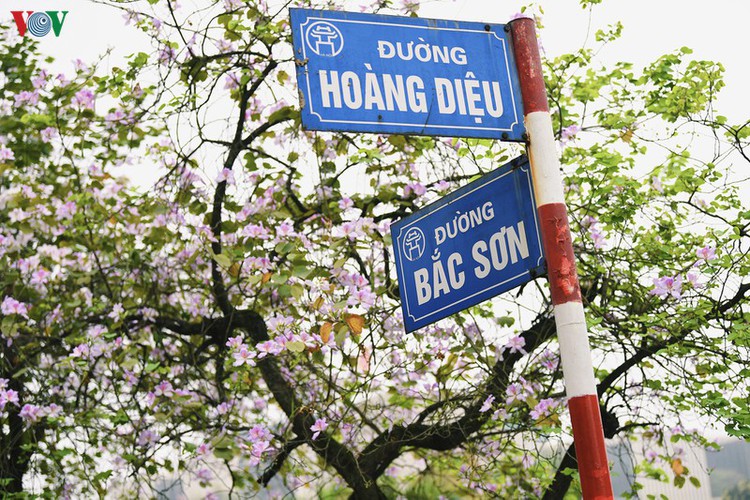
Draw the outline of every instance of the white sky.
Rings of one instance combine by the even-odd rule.
[[[695,50],[694,57],[720,61],[726,68],[726,86],[720,95],[718,110],[736,122],[750,118],[750,106],[744,96],[750,85],[750,68],[743,42],[750,18],[750,0],[605,0],[594,9],[591,17],[579,7],[579,0],[542,0],[544,30],[541,38],[546,51],[552,56],[575,50],[587,41],[591,44],[596,30],[620,20],[625,26],[623,37],[596,58],[603,64],[625,59],[640,66],[669,51],[685,45]],[[149,46],[143,34],[126,24],[119,10],[82,0],[7,0],[3,4],[6,10],[70,10],[59,40],[50,35],[41,39],[43,52],[59,58],[60,69],[69,69],[71,60],[78,58],[88,62],[112,47],[114,55],[121,56],[135,50],[147,50]],[[424,0],[419,16],[505,24],[528,1],[512,0]],[[356,10],[360,2],[354,1],[350,10]],[[2,15],[12,24],[10,13]],[[111,64],[118,64],[116,57]]]

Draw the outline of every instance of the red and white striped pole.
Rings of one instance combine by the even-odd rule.
[[[560,354],[573,431],[581,485],[584,499],[608,499],[613,497],[596,385],[593,369],[580,288],[578,281],[563,188],[563,183],[546,93],[534,19],[521,18],[509,22],[522,94],[530,160],[542,237],[546,257],[548,276],[560,349]]]

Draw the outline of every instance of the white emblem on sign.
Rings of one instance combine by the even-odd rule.
[[[412,227],[407,231],[402,244],[402,250],[405,257],[410,261],[414,261],[420,258],[424,252],[426,243],[426,239],[423,232],[418,227]]]
[[[323,21],[319,21],[314,23],[307,29],[305,38],[308,46],[317,55],[331,57],[338,55],[343,48],[344,40],[341,32],[336,26],[328,22]]]

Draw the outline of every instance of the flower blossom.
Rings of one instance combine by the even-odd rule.
[[[0,161],[14,160],[15,156],[13,151],[2,144],[0,144]]]
[[[24,421],[28,425],[35,423],[43,416],[42,408],[38,406],[30,404],[26,404],[20,409],[19,415]]]
[[[14,104],[17,108],[21,106],[25,103],[28,103],[32,105],[37,104],[39,100],[39,95],[38,91],[22,91],[14,96]]]
[[[555,401],[551,398],[547,398],[542,400],[531,410],[530,414],[531,418],[535,420],[539,420],[545,417],[550,414],[555,407]]]
[[[7,404],[11,404],[18,405],[19,399],[17,391],[10,389],[6,389],[4,385],[0,390],[0,411],[4,410]],[[0,379],[0,382],[7,384],[7,379]]]
[[[417,197],[424,195],[426,192],[425,186],[418,182],[413,182],[407,184],[404,188],[404,197],[408,197],[413,194]]]
[[[354,202],[353,201],[350,197],[344,197],[339,201],[338,205],[341,210],[344,211],[354,206]]]
[[[73,103],[83,108],[92,109],[94,108],[95,94],[91,90],[87,89],[81,89],[74,95],[73,99]]]
[[[524,338],[520,336],[516,336],[511,338],[509,342],[506,344],[506,348],[508,348],[512,354],[513,353],[519,352],[523,354],[527,354],[524,348],[526,342]]]
[[[174,395],[173,385],[168,381],[164,380],[157,385],[154,390],[155,396],[163,396],[168,398]]]
[[[210,482],[213,478],[213,474],[209,469],[204,467],[196,471],[196,477],[198,478],[199,482],[204,484]]]
[[[16,314],[24,317],[28,319],[28,315],[29,307],[28,305],[13,298],[8,296],[3,301],[0,305],[0,310],[4,316],[8,316],[12,314]]]
[[[225,168],[216,176],[216,182],[219,183],[225,181],[230,185],[235,185],[235,180],[233,172],[229,168]]]
[[[238,335],[234,337],[230,337],[228,341],[226,342],[226,346],[232,348],[239,348],[244,345],[243,343],[243,339],[241,335]]]
[[[687,279],[689,283],[692,287],[696,289],[701,288],[703,287],[703,283],[700,282],[700,276],[695,271],[691,271],[687,273]]]
[[[60,220],[69,219],[73,217],[76,211],[77,207],[76,203],[72,201],[68,201],[58,206],[55,214],[57,219]]]
[[[575,124],[569,126],[562,129],[560,141],[563,145],[569,142],[575,138],[578,133],[582,130],[580,126]]]
[[[481,414],[490,410],[495,399],[494,395],[489,395],[483,403],[479,410]]]
[[[698,249],[696,252],[697,257],[701,260],[707,262],[713,260],[717,258],[715,249],[710,246],[705,246],[705,247]]]
[[[235,359],[233,366],[243,366],[241,365],[255,366],[254,359],[257,355],[255,351],[251,351],[247,346],[243,345],[238,348],[239,349],[232,354]]]
[[[313,440],[317,439],[321,432],[323,432],[328,428],[328,424],[325,418],[318,418],[315,422],[309,429],[314,432],[312,436]]]
[[[661,298],[665,298],[670,295],[676,299],[681,298],[682,286],[682,277],[678,275],[679,276],[674,277],[662,276],[664,277],[654,278],[653,283],[654,283],[654,287],[649,293],[657,296]]]

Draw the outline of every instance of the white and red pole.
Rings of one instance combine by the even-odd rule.
[[[607,499],[613,497],[596,385],[580,288],[578,281],[564,194],[563,183],[546,93],[534,19],[521,18],[509,22],[522,94],[530,162],[543,243],[560,350],[560,354],[572,426],[581,485],[584,499]]]

